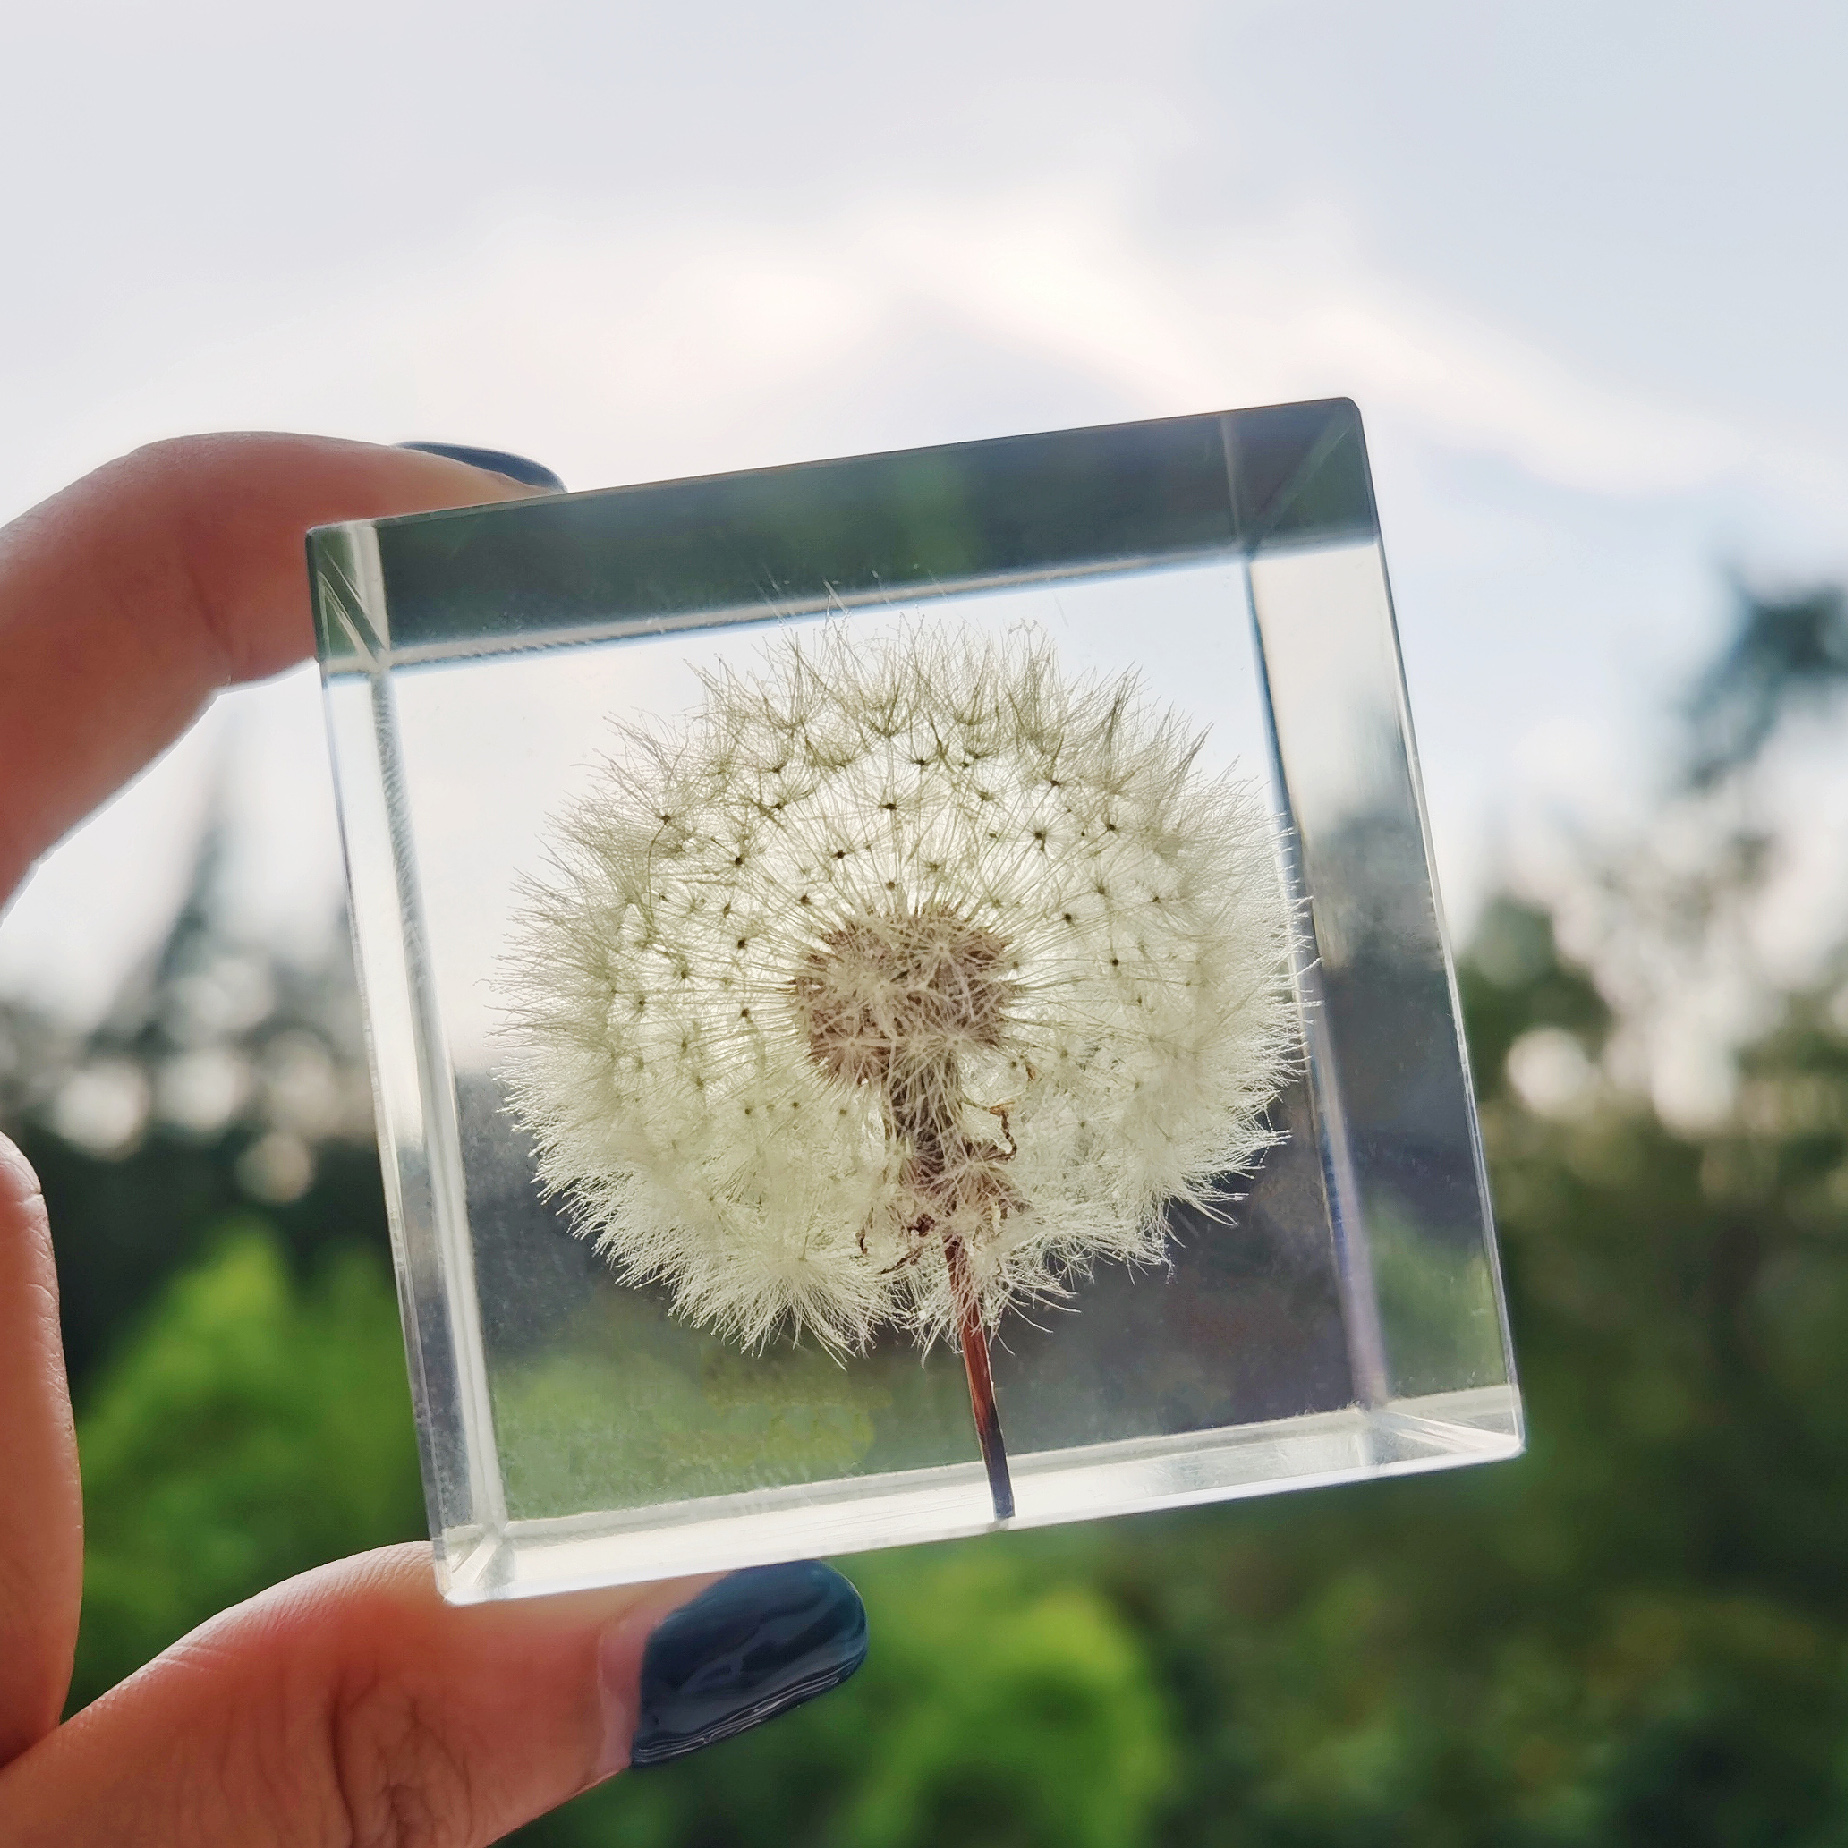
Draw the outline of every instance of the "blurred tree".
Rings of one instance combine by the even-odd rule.
[[[381,1263],[368,1251],[330,1256],[305,1286],[292,1279],[274,1231],[255,1220],[220,1227],[210,1258],[167,1285],[141,1330],[126,1341],[98,1378],[78,1424],[85,1490],[85,1600],[73,1704],[92,1699],[206,1617],[268,1584],[356,1548],[422,1536],[424,1513],[393,1287]]]
[[[1444,1848],[1818,1848],[1848,1840],[1848,1096],[1848,957],[1775,1005],[1742,1048],[1725,1117],[1697,1130],[1667,1126],[1613,1057],[1632,991],[1563,955],[1545,909],[1508,900],[1491,907],[1461,972],[1534,1443],[1522,1463],[1150,1519],[855,1559],[875,1632],[869,1668],[829,1700],[678,1767],[622,1780],[522,1834],[532,1844],[963,1843],[1358,1848],[1412,1841]],[[87,1377],[80,1422],[93,1546],[79,1691],[89,1695],[199,1616],[302,1564],[420,1527],[399,1345],[382,1261],[340,1251],[378,1231],[376,1177],[344,1194],[327,1180],[364,1125],[299,1134],[315,1158],[307,1189],[234,1231],[224,1213],[263,1191],[244,1155],[283,1121],[254,1077],[228,1115],[179,1109],[166,1061],[230,1044],[260,1073],[271,1030],[315,1037],[345,1083],[358,1068],[347,985],[268,974],[272,999],[202,1034],[186,985],[229,947],[202,874],[202,896],[140,996],[88,1041],[16,1010],[0,1036],[0,1102],[50,1179],[71,1328],[110,1363]],[[1678,826],[1688,823],[1685,932],[1711,940],[1777,843],[1740,848],[1740,794],[1784,718],[1842,686],[1839,596],[1747,604],[1733,650],[1695,694]],[[1647,844],[1606,878],[1613,940],[1653,957]],[[133,1133],[110,1153],[95,1125],[132,1119]]]
[[[1740,588],[1733,638],[1719,656],[1697,680],[1686,706],[1688,741],[1686,776],[1695,788],[1707,788],[1740,774],[1755,762],[1783,721],[1800,708],[1817,709],[1834,700],[1848,682],[1848,598],[1839,586],[1821,585],[1784,595],[1754,595]]]
[[[1598,1079],[1552,1118],[1527,1105],[1500,1066],[1484,1065],[1485,1118],[1532,1435],[1530,1457],[1503,1470],[1387,1484],[1158,1524],[1114,1542],[1099,1579],[1158,1644],[1164,1680],[1182,1699],[1188,1796],[1169,1834],[1174,1843],[1817,1843],[1848,1838],[1840,1742],[1848,1733],[1848,1592],[1839,1539],[1848,1497],[1848,1046],[1839,985],[1828,985],[1749,1052],[1738,1117],[1712,1135],[1680,1137]],[[1483,1006],[1512,1053],[1527,1032],[1558,1033],[1562,999],[1581,981],[1550,958]],[[1596,1017],[1582,996],[1586,1062],[1595,1075]],[[1465,991],[1481,999],[1488,979],[1472,967]]]
[[[387,1240],[358,998],[343,939],[313,966],[298,965],[230,929],[223,832],[213,826],[201,840],[188,895],[159,949],[93,1029],[79,1033],[19,1002],[0,1002],[0,1125],[18,1142],[39,1173],[56,1230],[67,1363],[80,1396],[95,1368],[170,1276],[201,1258],[213,1231],[231,1212],[260,1209],[301,1273],[328,1246],[364,1245],[384,1256]]]

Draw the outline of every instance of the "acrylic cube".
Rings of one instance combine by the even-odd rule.
[[[1294,924],[1285,982],[1292,1057],[1267,1116],[1276,1137],[1212,1208],[1173,1207],[1163,1264],[1098,1263],[1062,1297],[1010,1309],[988,1332],[1013,1500],[1010,1525],[1033,1526],[1513,1456],[1522,1437],[1481,1155],[1360,421],[1344,400],[964,444],[331,527],[310,535],[309,558],[375,1079],[384,1170],[438,1575],[451,1600],[478,1601],[972,1534],[998,1525],[957,1344],[889,1330],[841,1353],[799,1330],[744,1344],[676,1310],[670,1284],[624,1276],[578,1235],[572,1194],[548,1185],[511,1087],[519,1053],[506,1002],[513,945],[573,805],[614,800],[603,766],[639,736],[684,734],[714,673],[761,674],[767,648],[828,633],[850,649],[903,650],[915,636],[1036,637],[1073,676],[1135,677],[1145,699],[1200,733],[1199,773],[1241,775],[1258,794],[1271,876]]]

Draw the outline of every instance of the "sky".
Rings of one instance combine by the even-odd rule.
[[[326,4],[313,10],[72,0],[0,28],[12,94],[1,122],[14,273],[0,296],[0,519],[135,443],[192,429],[269,427],[499,445],[537,457],[579,487],[1333,393],[1355,397],[1366,420],[1442,879],[1458,926],[1501,880],[1531,878],[1552,817],[1615,815],[1641,799],[1675,692],[1724,631],[1730,574],[1769,587],[1848,575],[1848,369],[1842,362],[1848,12],[1830,5],[1304,0],[873,4]],[[91,1014],[166,923],[209,802],[229,812],[249,929],[305,944],[335,915],[339,859],[317,689],[306,672],[221,700],[196,734],[46,860],[0,924],[0,989]]]

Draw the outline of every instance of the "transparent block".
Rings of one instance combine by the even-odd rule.
[[[507,1022],[509,956],[574,804],[615,801],[601,765],[633,748],[637,728],[684,739],[716,671],[758,676],[776,646],[833,635],[872,656],[933,636],[1038,638],[1070,676],[1137,677],[1144,700],[1201,734],[1196,773],[1245,777],[1296,933],[1283,980],[1294,1058],[1267,1114],[1277,1136],[1216,1208],[1172,1206],[1165,1264],[1099,1262],[1060,1299],[1014,1306],[986,1330],[1015,1525],[1037,1525],[1511,1457],[1523,1442],[1484,1174],[1360,420],[1344,400],[990,441],[332,527],[311,534],[309,553],[406,1337],[439,1576],[450,1599],[473,1601],[973,1534],[1000,1524],[955,1338],[921,1344],[895,1326],[843,1354],[788,1326],[753,1348],[677,1312],[669,1282],[632,1282],[574,1232],[575,1195],[544,1185],[529,1121],[510,1101],[519,1035]],[[997,1188],[1010,1186],[999,1139],[982,1144]],[[941,1258],[922,1213],[901,1235]],[[784,1011],[780,1053],[805,1055]]]

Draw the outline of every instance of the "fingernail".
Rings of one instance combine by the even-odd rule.
[[[663,1764],[744,1731],[842,1684],[861,1666],[867,1651],[867,1623],[862,1599],[848,1579],[817,1561],[738,1570],[666,1617],[651,1633],[642,1660],[639,1713],[627,1757],[632,1768]]]
[[[401,449],[440,456],[505,476],[523,485],[559,492],[565,491],[565,484],[553,471],[527,458],[503,450],[438,442],[414,441],[395,445]]]

